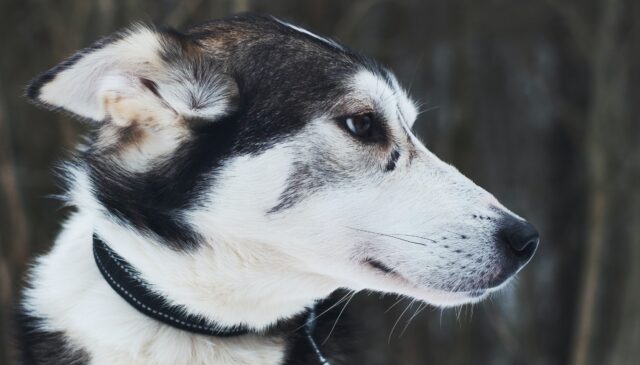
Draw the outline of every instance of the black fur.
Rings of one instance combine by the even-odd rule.
[[[396,164],[400,156],[400,152],[396,149],[394,149],[391,154],[391,156],[385,168],[385,171],[389,172],[394,170],[396,166]]]
[[[359,349],[359,346],[352,331],[352,321],[348,310],[342,311],[347,302],[342,299],[348,294],[342,291],[337,291],[328,298],[318,303],[315,309],[317,316],[315,328],[311,334],[319,348],[322,355],[333,365],[352,364],[351,360]],[[314,351],[303,330],[298,330],[289,333],[286,339],[287,351],[283,365],[321,365]]]
[[[214,180],[216,172],[232,153],[233,143],[240,132],[234,116],[230,116],[213,124],[205,121],[192,121],[191,127],[194,131],[194,139],[187,144],[183,144],[171,159],[160,163],[147,173],[135,174],[120,168],[112,161],[90,151],[84,157],[99,200],[113,215],[121,219],[125,224],[129,224],[159,236],[168,244],[175,248],[186,249],[195,247],[199,241],[199,236],[182,220],[181,213],[197,203],[197,199]]]
[[[68,342],[63,332],[51,332],[41,329],[40,326],[42,319],[29,315],[25,310],[20,310],[16,316],[18,350],[18,362],[23,365],[85,365],[89,363],[89,357],[87,353],[81,349],[73,346]]]
[[[216,184],[216,176],[230,158],[247,154],[257,154],[296,134],[317,114],[329,112],[347,91],[345,81],[360,69],[365,68],[381,76],[391,85],[390,74],[375,62],[344,47],[330,44],[294,30],[266,16],[242,15],[201,25],[183,33],[161,30],[163,48],[162,57],[177,77],[193,77],[198,83],[209,84],[218,75],[226,81],[233,83],[235,92],[225,96],[232,99],[228,114],[215,120],[186,120],[191,136],[166,160],[158,161],[148,171],[139,173],[127,171],[114,162],[113,154],[95,145],[103,121],[98,124],[88,146],[71,165],[87,171],[98,200],[111,214],[122,222],[161,239],[174,249],[187,250],[198,246],[201,237],[181,217],[184,212],[199,205],[204,194]],[[72,348],[62,333],[41,331],[37,325],[38,319],[22,313],[20,317],[20,336],[24,364],[87,364],[89,355],[81,349]],[[289,177],[289,187],[272,213],[292,206],[303,197],[301,187],[308,193],[317,191],[328,178],[338,181],[343,177],[331,166],[331,156],[318,154],[315,161],[297,164],[296,174]],[[301,325],[305,317],[298,316],[280,324],[264,335],[271,336],[285,336],[287,345],[286,365],[311,364],[317,361]],[[320,316],[312,334],[326,357],[334,364],[347,363],[341,354],[349,344],[344,340],[346,332],[342,326],[333,327],[340,308],[335,308]],[[71,67],[84,56],[126,36],[122,33],[102,40],[83,50],[36,78],[26,90],[27,96],[38,103],[41,88],[56,78],[56,74]],[[206,41],[215,38],[223,41],[225,52],[206,52]],[[155,80],[142,79],[142,84],[159,96]],[[320,304],[317,309],[318,315],[328,309],[336,300],[330,299]],[[392,154],[386,170],[392,170],[399,155]],[[190,105],[197,108],[200,101],[194,96]],[[131,130],[124,130],[123,140]],[[324,342],[331,332],[330,340]]]
[[[157,163],[155,167],[144,173],[133,173],[118,167],[105,152],[93,147],[81,155],[81,164],[88,170],[98,198],[108,211],[123,222],[155,236],[177,249],[189,249],[198,246],[199,236],[184,221],[181,216],[184,211],[198,205],[205,190],[215,183],[216,173],[229,158],[244,154],[256,154],[295,134],[317,113],[329,110],[346,92],[344,81],[358,69],[366,68],[380,75],[390,83],[388,72],[372,60],[341,46],[335,46],[294,30],[267,16],[246,14],[200,25],[185,33],[174,31],[162,31],[163,58],[176,73],[175,78],[186,70],[193,70],[189,76],[199,82],[216,74],[229,79],[237,85],[238,95],[234,95],[232,113],[217,121],[189,121],[193,138],[185,142],[169,160]],[[82,57],[127,35],[123,33],[100,41],[70,58],[37,78],[29,87],[27,93],[30,98],[37,100],[40,88],[55,77],[57,73],[70,67]],[[202,53],[206,40],[211,38],[224,39],[227,44],[227,58]],[[291,206],[300,196],[294,192],[284,195],[280,204],[272,209],[274,212]],[[309,182],[312,169],[302,168],[290,180],[295,184],[301,180],[300,174],[307,174],[304,180]],[[145,79],[143,83],[153,91],[155,87],[154,81]]]

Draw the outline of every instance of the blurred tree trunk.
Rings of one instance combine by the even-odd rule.
[[[3,92],[0,88],[0,210],[0,218],[8,223],[0,227],[5,233],[0,235],[0,329],[7,329],[11,323],[12,311],[12,305],[15,299],[13,294],[17,279],[13,274],[21,272],[29,253],[29,245],[27,231],[27,219],[23,204],[21,191],[18,186],[18,179],[12,149],[10,126],[7,116]],[[9,333],[5,330],[0,330],[0,344],[10,343]],[[6,346],[0,346],[0,360],[7,359],[8,355]]]
[[[534,222],[541,232],[543,241],[535,258],[519,276],[518,284],[496,295],[492,301],[458,310],[425,310],[413,318],[416,304],[406,310],[409,300],[393,306],[397,299],[358,295],[350,304],[362,343],[369,346],[355,363],[372,365],[407,364],[635,364],[640,357],[640,155],[640,22],[640,1],[630,0],[479,1],[475,0],[359,0],[348,2],[337,0],[160,0],[71,0],[63,2],[40,0],[0,1],[0,41],[4,51],[0,61],[0,364],[9,364],[7,327],[28,259],[49,248],[66,211],[59,211],[59,202],[44,197],[58,192],[49,169],[75,145],[83,125],[61,114],[43,111],[27,104],[21,94],[29,79],[100,37],[138,21],[182,27],[248,9],[269,13],[307,26],[319,34],[334,35],[353,48],[376,57],[391,69],[423,107],[415,128],[430,149],[496,195],[505,205]]]
[[[637,213],[634,205],[629,206],[629,202],[637,201],[638,193],[632,182],[638,174],[632,168],[639,141],[628,138],[633,129],[628,85],[630,74],[629,53],[631,49],[630,38],[627,33],[630,19],[625,13],[631,11],[631,4],[622,0],[602,0],[599,4],[593,34],[585,33],[582,29],[574,32],[575,37],[591,37],[592,42],[578,41],[591,46],[583,48],[584,56],[590,66],[591,78],[591,94],[585,148],[588,176],[589,221],[583,268],[580,302],[573,347],[572,364],[579,365],[604,363],[596,359],[615,358],[614,353],[607,349],[594,346],[594,339],[598,338],[594,332],[617,326],[610,323],[614,319],[604,308],[617,309],[638,301],[640,286],[614,285],[615,289],[602,286],[617,279],[629,283],[638,283],[638,270],[630,270],[621,277],[613,277],[602,272],[613,262],[624,261],[630,257],[637,259],[638,233],[638,224],[620,225],[621,221],[632,222]],[[606,340],[619,353],[635,354],[631,358],[640,359],[640,348],[636,346],[621,349],[623,337],[616,341]],[[621,321],[617,332],[638,332],[638,321]],[[621,257],[614,252],[631,253]],[[582,19],[581,24],[589,24],[588,20]],[[622,202],[618,198],[622,195],[627,196]],[[617,299],[609,302],[604,301],[612,297]],[[620,220],[621,212],[624,219]]]

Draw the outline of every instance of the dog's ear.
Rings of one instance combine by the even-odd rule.
[[[137,120],[144,121],[168,122],[188,117],[214,120],[232,109],[231,101],[238,90],[230,77],[225,76],[219,63],[204,51],[197,41],[173,31],[162,31],[143,26],[137,26],[129,30],[100,41],[74,55],[57,66],[37,77],[28,87],[26,96],[39,104],[52,108],[65,110],[83,118],[96,121],[109,120],[121,126],[126,126]]]

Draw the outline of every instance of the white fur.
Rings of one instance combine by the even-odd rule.
[[[438,306],[452,306],[481,299],[462,289],[478,270],[488,264],[498,271],[494,238],[495,221],[471,219],[472,214],[496,217],[498,211],[511,214],[491,195],[429,152],[408,129],[418,113],[404,91],[393,81],[392,86],[364,69],[349,80],[351,105],[370,105],[386,117],[393,146],[401,153],[393,173],[382,172],[390,151],[360,145],[333,123],[325,112],[319,113],[297,136],[259,154],[236,157],[227,162],[216,178],[216,184],[197,207],[176,218],[189,224],[206,239],[196,251],[178,252],[155,242],[153,238],[118,222],[98,202],[85,171],[80,166],[71,171],[73,183],[68,202],[79,210],[68,220],[52,251],[40,258],[32,273],[33,288],[27,291],[26,307],[32,314],[47,319],[42,325],[48,330],[64,332],[72,342],[89,352],[92,364],[279,364],[283,358],[284,344],[281,340],[252,336],[208,339],[165,326],[136,312],[109,287],[96,268],[91,251],[91,237],[94,232],[137,269],[153,289],[172,303],[224,325],[244,324],[258,330],[300,312],[339,287],[404,294]],[[114,70],[119,54],[126,53],[133,60],[150,59],[153,67],[162,67],[153,52],[157,44],[152,32],[140,31],[132,36],[79,61],[80,74],[65,70],[43,90],[43,100],[69,109],[88,118],[98,119],[111,112],[95,102],[112,91],[126,98],[137,85],[132,86],[122,74],[106,77],[101,70]],[[331,163],[330,167],[337,170],[326,184],[284,211],[266,213],[280,201],[296,162]],[[162,113],[170,119],[191,113],[179,104],[186,95],[175,84],[160,81],[158,88],[171,107]],[[146,139],[148,155],[134,157],[136,168],[144,168],[150,157],[167,152],[164,138]],[[102,87],[85,95],[72,85],[100,80]],[[365,263],[373,258],[394,269],[394,274],[385,274]],[[225,112],[226,104],[204,107],[201,112],[216,114]],[[125,67],[127,72],[139,72],[143,65]],[[430,242],[439,240],[448,235],[447,246]],[[389,235],[400,235],[408,240],[393,239]],[[294,29],[318,37],[285,23]],[[455,266],[464,262],[466,269]]]
[[[38,99],[44,103],[63,108],[83,117],[99,121],[105,118],[104,110],[99,105],[101,97],[98,93],[102,78],[107,74],[116,71],[121,74],[129,74],[144,75],[156,72],[163,67],[159,54],[160,44],[157,35],[151,30],[142,27],[138,27],[133,29],[121,39],[104,47],[83,56],[73,66],[58,73],[53,80],[42,87]]]
[[[96,221],[95,217],[80,212],[69,219],[53,250],[38,261],[32,274],[33,289],[27,291],[27,307],[32,314],[46,318],[42,329],[54,331],[64,331],[74,344],[88,351],[93,365],[158,364],[278,364],[282,359],[284,344],[276,339],[269,339],[253,336],[211,340],[204,336],[194,335],[162,324],[141,314],[125,302],[109,286],[98,271],[91,250],[91,237]]]
[[[194,75],[194,68],[200,65],[196,59],[183,64],[184,69],[168,64],[160,57],[162,36],[152,29],[138,26],[123,34],[120,39],[84,55],[71,66],[59,72],[54,78],[40,89],[38,100],[45,104],[66,109],[80,116],[98,121],[109,120],[109,125],[102,129],[98,144],[105,149],[118,142],[120,128],[135,126],[140,134],[140,141],[119,148],[117,160],[120,166],[131,171],[142,172],[149,168],[152,162],[168,155],[188,136],[188,130],[184,126],[184,118],[197,118],[213,120],[230,111],[229,97],[237,92],[233,83],[219,75],[209,75],[198,80]],[[157,89],[153,91],[143,84],[144,79],[152,81]]]
[[[211,84],[202,85],[190,74],[190,70],[172,70],[160,56],[162,38],[156,31],[139,25],[123,34],[120,39],[85,54],[70,67],[57,73],[54,79],[41,88],[37,99],[45,104],[66,109],[80,116],[97,121],[104,120],[109,114],[102,104],[106,93],[134,96],[140,95],[140,87],[138,79],[143,78],[150,79],[157,84],[159,93],[173,113],[183,116],[214,119],[228,111],[228,98],[223,97],[235,91],[226,87],[223,80],[208,80],[217,83],[214,89]],[[196,101],[197,109],[192,106],[192,99]]]
[[[369,102],[375,103],[384,110],[385,114],[392,120],[399,120],[400,124],[405,124],[410,127],[414,123],[418,113],[414,104],[403,89],[399,85],[394,75],[390,75],[392,82],[392,86],[388,85],[386,81],[366,70],[362,70],[355,75],[351,84],[355,92],[362,97],[367,98]],[[399,112],[400,118],[397,117]]]

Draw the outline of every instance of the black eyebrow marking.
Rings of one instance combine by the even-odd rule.
[[[395,149],[391,152],[391,157],[390,159],[387,163],[385,169],[386,173],[394,170],[396,166],[396,164],[400,156],[400,152],[396,149]]]

